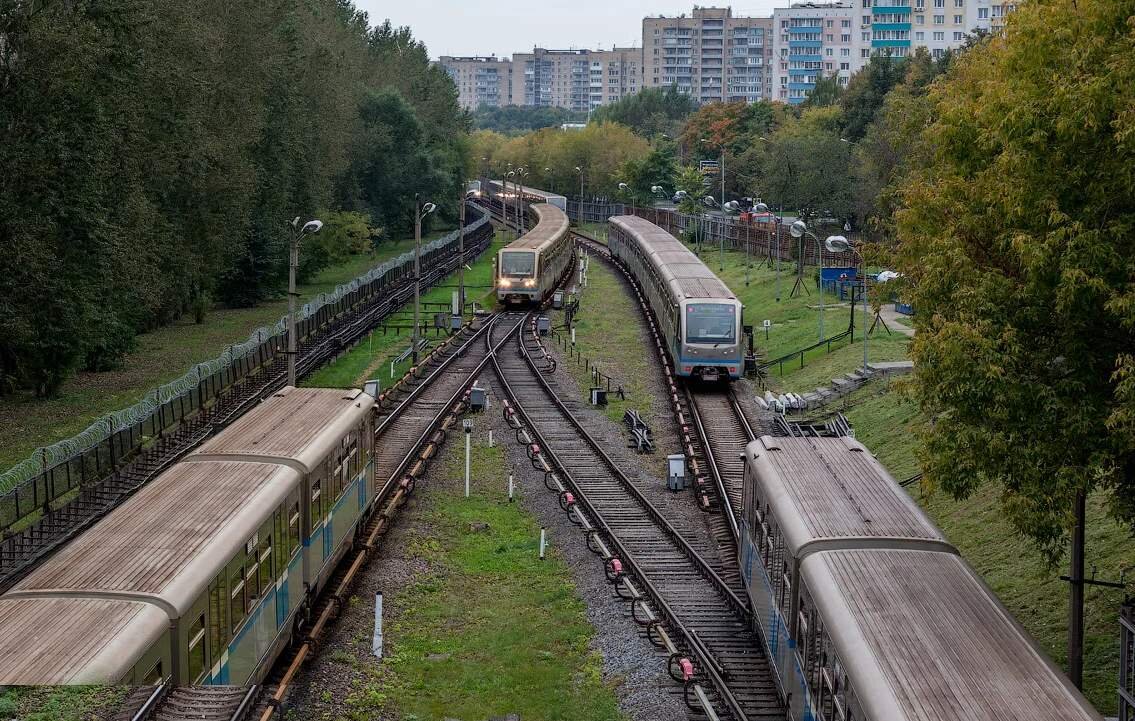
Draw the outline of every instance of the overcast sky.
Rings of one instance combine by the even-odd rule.
[[[573,48],[608,49],[613,45],[635,47],[641,46],[641,19],[646,15],[691,13],[695,1],[659,0],[580,0],[547,2],[492,0],[356,0],[357,7],[368,12],[372,26],[389,18],[395,25],[410,25],[416,38],[425,42],[432,59],[442,55],[510,55],[514,52],[531,50],[533,46],[561,49]],[[701,0],[700,5],[732,6],[735,15],[769,16],[774,5],[787,5],[787,0],[746,0],[739,2]]]

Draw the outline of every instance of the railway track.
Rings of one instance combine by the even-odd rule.
[[[215,404],[160,438],[131,461],[100,481],[81,487],[75,498],[0,541],[0,593],[8,589],[52,552],[115,508],[143,485],[156,477],[207,438],[285,384],[287,375],[286,357],[280,353],[273,361],[221,396]],[[413,293],[413,279],[403,279],[386,293],[371,299],[338,317],[319,332],[298,344],[297,375],[301,377],[326,363],[409,300]],[[454,253],[423,274],[423,286],[430,287],[441,280],[463,260]],[[466,248],[466,257],[475,257],[489,245],[487,240]]]
[[[704,455],[706,466],[714,479],[716,487],[724,491],[724,498],[720,499],[735,544],[739,536],[738,524],[742,501],[744,462],[741,457],[747,444],[756,438],[754,431],[733,389],[705,389],[686,386],[685,394],[702,448],[709,450]]]
[[[563,401],[545,376],[554,366],[541,367],[546,355],[535,334],[527,329],[508,340],[492,360],[500,384],[535,439],[535,448],[529,447],[529,456],[547,454],[561,473],[568,489],[561,493],[561,506],[590,518],[594,532],[603,535],[618,563],[608,562],[608,574],[628,573],[644,588],[655,617],[664,623],[679,647],[693,658],[697,675],[711,688],[710,701],[720,714],[736,719],[783,719],[784,715],[768,660],[752,627],[752,616],[739,583],[722,578],[705,557],[712,550],[669,519],[655,507],[618,466],[576,416],[579,402]]]

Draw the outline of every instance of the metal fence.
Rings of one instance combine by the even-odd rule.
[[[287,346],[287,315],[272,326],[258,328],[243,342],[229,346],[218,357],[196,365],[179,378],[149,391],[141,401],[127,408],[107,414],[71,438],[37,449],[31,456],[0,475],[0,528],[7,528],[20,519],[91,480],[102,478],[130,455],[215,400],[219,395],[278,357],[284,356]],[[413,274],[414,251],[408,251],[371,269],[367,273],[307,303],[297,311],[297,345],[339,315],[383,292],[389,285]],[[422,247],[424,262],[458,242],[459,231],[455,231]],[[481,217],[465,227],[467,235],[489,222],[488,215],[476,208]]]

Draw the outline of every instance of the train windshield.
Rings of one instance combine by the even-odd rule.
[[[506,251],[501,253],[501,264],[500,273],[503,276],[518,277],[530,277],[534,276],[535,268],[535,254],[531,252]]]
[[[715,303],[690,303],[686,309],[686,343],[708,344],[735,343],[737,327],[736,309],[733,304]]]

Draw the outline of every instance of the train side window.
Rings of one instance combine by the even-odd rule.
[[[225,598],[226,593],[225,574],[222,573],[210,586],[209,599],[209,657],[215,660],[220,659],[223,647],[227,641],[229,636],[225,622],[225,611],[226,607]]]
[[[273,567],[274,549],[271,533],[261,541],[259,552],[259,557],[258,561],[260,576],[260,587],[265,592],[269,591],[273,585],[275,576]]]
[[[258,569],[257,557],[257,549],[255,546],[251,553],[247,556],[244,568],[245,590],[245,614],[250,614],[260,594],[261,587]]]
[[[299,548],[301,543],[300,532],[300,506],[298,501],[294,501],[288,512],[288,527],[289,555],[294,554]]]
[[[205,639],[206,635],[205,620],[205,614],[201,614],[189,628],[188,659],[188,677],[194,685],[201,681],[205,671]]]
[[[246,614],[245,595],[245,582],[243,570],[243,565],[236,565],[230,574],[230,633],[235,634]]]
[[[311,527],[314,529],[322,520],[323,513],[321,508],[322,498],[321,480],[316,480],[312,483],[311,492]]]
[[[147,686],[159,684],[163,679],[162,666],[162,661],[159,659],[150,669],[145,676],[142,683]]]

